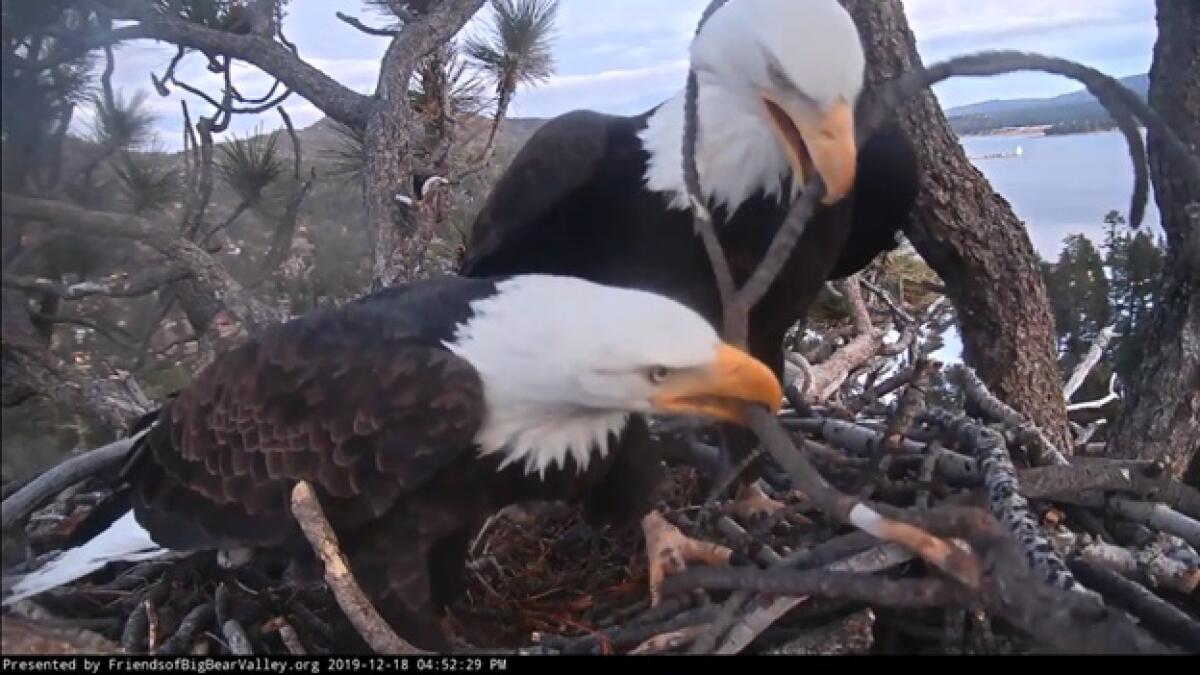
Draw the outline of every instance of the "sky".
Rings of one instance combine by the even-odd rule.
[[[553,46],[557,73],[547,82],[518,91],[510,114],[523,117],[551,117],[580,107],[618,114],[640,113],[675,93],[684,83],[688,43],[707,0],[561,0]],[[1117,77],[1148,71],[1155,37],[1154,3],[1144,0],[902,0],[924,62],[929,63],[960,54],[987,49],[1013,49],[1033,51],[1079,61]],[[364,8],[361,0],[291,0],[285,21],[286,33],[307,61],[360,93],[372,92],[387,39],[367,36],[336,19],[337,10],[358,17],[368,24],[381,25],[384,18]],[[159,115],[159,147],[174,150],[180,145],[179,98],[186,98],[194,113],[205,111],[203,103],[178,91],[165,98],[155,95],[148,73],[162,74],[175,49],[145,40],[124,45],[117,53],[118,65],[113,83],[128,94],[141,89],[151,96],[147,101]],[[1074,82],[1050,75],[1025,74],[975,79],[957,78],[934,89],[945,108],[990,99],[1051,96],[1080,88]],[[219,80],[206,71],[202,57],[191,56],[180,73],[183,80],[213,93],[219,91]],[[273,80],[253,67],[242,64],[235,71],[238,89],[248,96],[264,94]],[[319,109],[294,96],[284,104],[298,126],[307,126],[322,118]],[[280,126],[276,115],[235,119],[234,133]],[[463,31],[476,32],[488,14],[485,9]]]

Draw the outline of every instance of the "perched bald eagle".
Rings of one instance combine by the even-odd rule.
[[[620,519],[622,503],[650,499],[632,447],[620,441],[640,414],[701,415],[738,423],[746,403],[778,409],[783,393],[769,370],[742,351],[723,344],[706,320],[681,304],[647,292],[606,287],[574,278],[532,275],[489,280],[449,277],[386,290],[350,304],[281,324],[218,358],[157,414],[135,445],[124,474],[132,486],[132,510],[97,537],[17,581],[5,604],[74,580],[112,561],[153,558],[174,551],[278,547],[302,557],[312,554],[290,512],[289,494],[299,479],[312,483],[360,583],[399,633],[423,648],[445,650],[450,645],[439,623],[440,610],[457,596],[468,543],[484,521],[501,507],[531,500],[584,500],[599,508],[601,517]]]
[[[697,162],[700,184],[737,282],[742,284],[757,266],[807,179],[819,173],[828,192],[775,284],[750,314],[748,351],[782,377],[784,334],[803,316],[826,282],[858,272],[882,251],[895,249],[916,196],[918,174],[914,150],[898,126],[888,126],[857,147],[854,113],[864,81],[864,55],[854,22],[836,0],[731,0],[713,14],[691,43],[690,58],[698,79]],[[696,232],[683,174],[684,93],[644,113],[627,117],[578,110],[550,120],[531,137],[496,184],[477,217],[460,271],[472,276],[537,272],[576,276],[611,285],[649,290],[682,301],[719,327],[721,319],[719,296],[708,256]],[[745,447],[753,438],[733,433]]]

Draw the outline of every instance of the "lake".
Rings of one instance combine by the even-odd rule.
[[[1104,215],[1114,208],[1127,217],[1132,190],[1133,172],[1125,141],[1118,131],[1099,133],[1035,137],[976,136],[962,138],[962,145],[973,162],[988,178],[996,191],[1008,200],[1018,217],[1025,222],[1034,246],[1042,257],[1056,260],[1066,235],[1083,233],[1099,245],[1103,241]],[[1159,215],[1151,194],[1143,225],[1156,234],[1161,233]],[[1015,153],[1019,146],[1021,155],[991,158],[985,156]]]
[[[1056,260],[1066,237],[1071,234],[1085,234],[1099,246],[1104,240],[1104,216],[1111,210],[1118,210],[1127,218],[1133,182],[1133,172],[1125,141],[1118,131],[1099,133],[1035,137],[997,136],[969,136],[961,139],[962,145],[974,164],[986,175],[995,190],[1009,202],[1017,216],[1024,221],[1037,252],[1045,259]],[[960,362],[962,343],[954,327],[943,334],[946,345],[933,356],[947,363]],[[1151,193],[1142,227],[1161,235],[1160,217]]]

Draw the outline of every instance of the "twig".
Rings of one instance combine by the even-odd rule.
[[[1087,376],[1099,361],[1112,338],[1120,336],[1116,333],[1116,325],[1110,325],[1100,331],[1084,358],[1074,370],[1063,388],[1063,398],[1069,403],[1071,398],[1083,383]]]
[[[281,639],[289,653],[295,656],[307,655],[307,651],[301,643],[295,629],[285,621],[280,621],[279,634]]]
[[[978,587],[981,572],[978,561],[970,554],[912,525],[889,518],[861,501],[838,492],[816,471],[803,453],[796,450],[787,434],[767,410],[756,407],[747,410],[750,424],[773,457],[792,477],[794,487],[805,493],[817,508],[845,523],[865,531],[881,539],[901,544],[935,566],[969,587]]]
[[[1005,423],[1015,428],[1021,441],[1033,448],[1035,464],[1051,464],[1065,465],[1069,462],[1042,430],[1026,417],[1002,401],[988,390],[986,386],[973,370],[962,363],[948,371],[952,380],[956,380],[963,388],[967,396],[979,406],[987,416]]]
[[[190,649],[193,637],[197,632],[206,628],[215,618],[214,606],[212,602],[205,602],[191,610],[184,618],[175,634],[161,645],[155,653],[165,655],[175,655],[187,653]]]
[[[805,601],[809,596],[775,598],[764,605],[757,606],[743,617],[741,621],[731,627],[716,653],[721,654],[738,654],[763,632],[795,607]],[[913,555],[901,547],[893,544],[884,544],[827,566],[825,570],[835,572],[849,572],[861,574],[871,574],[888,569],[912,559]]]
[[[1114,401],[1119,400],[1119,396],[1116,391],[1117,374],[1113,373],[1110,378],[1109,387],[1109,392],[1105,397],[1096,400],[1071,404],[1067,405],[1067,411],[1071,412],[1088,409],[1094,409],[1101,408]]]
[[[228,619],[222,624],[221,631],[228,645],[230,652],[235,655],[253,655],[253,649],[243,628],[236,620]]]
[[[1178,536],[1196,548],[1200,548],[1200,522],[1176,511],[1160,503],[1134,501],[1118,495],[1110,499],[1109,506],[1116,513],[1126,518],[1149,525],[1161,531]]]
[[[950,507],[944,506],[924,514],[923,524],[929,531],[943,536],[964,539],[990,572],[982,578],[982,602],[988,610],[1041,642],[1060,650],[1072,653],[1161,653],[1169,651],[1122,613],[1106,609],[1096,594],[1067,591],[1048,583],[1028,564],[1027,554],[1010,532],[986,512],[976,508]]]
[[[126,619],[120,639],[120,644],[125,653],[140,653],[147,642],[148,625],[147,604],[139,603]]]
[[[873,627],[875,622],[874,612],[868,607],[834,623],[804,634],[766,652],[768,654],[795,656],[806,655],[827,655],[870,654],[874,641]]]
[[[820,571],[771,570],[765,571],[741,568],[693,568],[668,578],[664,585],[664,593],[676,593],[698,588],[710,590],[733,590],[744,589],[774,595],[806,596],[811,595],[846,598],[881,606],[915,608],[940,607],[968,602],[971,595],[961,586],[942,579],[895,580],[855,573]]]
[[[692,642],[703,630],[703,626],[691,626],[663,634],[650,638],[628,652],[632,655],[661,653],[678,649]]]
[[[348,564],[337,543],[337,538],[323,512],[313,488],[305,481],[299,481],[293,489],[291,499],[293,513],[312,547],[324,564],[326,580],[344,613],[367,643],[378,653],[397,654],[415,654],[424,653],[397,636],[362,592],[350,571]]]
[[[385,29],[368,26],[356,17],[347,15],[339,11],[334,13],[338,19],[366,34],[379,37],[394,37],[398,35],[399,31],[392,29]]]
[[[1169,589],[1186,595],[1195,592],[1200,586],[1200,570],[1194,565],[1189,565],[1171,558],[1164,554],[1159,547],[1152,545],[1136,551],[1098,541],[1085,547],[1078,552],[1078,557],[1090,564],[1108,569],[1134,579],[1143,580],[1153,587]]]
[[[1015,536],[1025,552],[1029,562],[1048,582],[1066,590],[1082,590],[1043,533],[1034,515],[1030,512],[1027,501],[1021,494],[1017,475],[1003,440],[997,433],[942,409],[931,409],[923,418],[944,429],[956,440],[972,451],[983,473],[984,482],[988,490],[989,509]]]
[[[1092,564],[1079,558],[1071,559],[1071,568],[1083,582],[1099,592],[1119,606],[1138,617],[1147,628],[1188,649],[1193,653],[1200,652],[1200,624],[1185,613],[1159,598],[1140,585],[1114,572]]]
[[[71,458],[50,469],[4,500],[0,508],[0,525],[5,531],[43,504],[48,499],[74,484],[117,465],[127,454],[133,443],[133,439],[123,439]]]

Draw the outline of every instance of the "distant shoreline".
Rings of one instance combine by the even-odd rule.
[[[979,131],[957,134],[961,138],[1036,138],[1109,133],[1118,130],[1116,127],[1047,133],[1055,125],[1034,125],[1023,127],[1006,127],[983,131]]]

